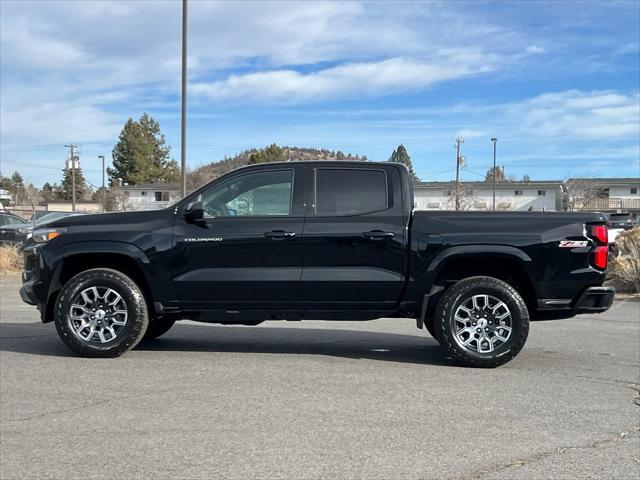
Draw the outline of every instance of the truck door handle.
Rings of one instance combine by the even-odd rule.
[[[293,238],[297,235],[296,234],[295,232],[288,232],[281,230],[274,230],[269,232],[265,232],[264,235],[267,238],[273,239],[275,240],[287,238]]]
[[[396,235],[392,232],[385,232],[381,230],[373,230],[371,231],[365,232],[364,231],[363,236],[372,240],[382,240],[386,238],[392,238]]]

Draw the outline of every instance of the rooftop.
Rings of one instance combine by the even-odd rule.
[[[559,188],[562,186],[563,182],[559,180],[548,180],[544,181],[530,181],[526,182],[520,181],[504,181],[496,183],[496,189],[502,189],[535,188],[539,188],[543,187],[548,188]],[[415,188],[455,188],[455,181],[435,181],[433,182],[418,182],[415,184]],[[459,183],[464,187],[487,188],[493,188],[493,182],[489,181],[464,181]]]
[[[129,185],[118,186],[114,188],[125,190],[176,190],[176,191],[180,190],[179,184],[175,183],[141,183],[143,184]]]

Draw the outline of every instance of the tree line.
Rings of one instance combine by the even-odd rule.
[[[60,182],[52,184],[46,182],[39,191],[31,184],[26,185],[20,173],[15,171],[10,177],[0,177],[0,187],[13,194],[18,204],[40,203],[55,200],[71,201],[73,194],[72,184],[75,176],[75,199],[101,202],[106,197],[108,211],[116,208],[116,201],[113,187],[124,185],[171,183],[179,182],[180,169],[177,163],[171,156],[171,149],[161,131],[159,122],[144,112],[137,121],[130,117],[123,127],[117,142],[112,151],[112,165],[106,169],[110,185],[105,188],[104,197],[102,187],[93,187],[86,181],[82,168],[78,165],[72,169],[67,165],[63,168]],[[235,156],[192,169],[187,172],[187,188],[192,190],[238,167],[253,164],[286,161],[315,160],[345,160],[368,161],[367,157],[345,153],[339,150],[281,146],[274,143],[264,148],[246,150]],[[415,183],[421,179],[414,170],[410,154],[404,144],[400,144],[391,154],[387,161],[405,165]],[[498,167],[492,168],[486,172],[485,181],[492,182],[494,177],[499,182],[514,180],[505,178],[504,169]],[[529,181],[527,174],[522,181]]]

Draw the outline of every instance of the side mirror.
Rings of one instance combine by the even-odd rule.
[[[183,213],[185,218],[188,222],[194,223],[204,218],[204,210],[203,205],[201,201],[195,201],[197,202],[192,202],[188,204],[185,208]]]

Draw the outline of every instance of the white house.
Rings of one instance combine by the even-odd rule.
[[[128,185],[113,187],[116,197],[119,210],[125,210],[129,211],[138,210],[144,210],[164,208],[176,202],[181,198],[179,185],[171,183],[150,183],[146,184]]]
[[[495,198],[496,210],[507,211],[562,211],[562,202],[563,190],[561,181],[530,181],[528,182],[500,182],[496,183]],[[454,182],[417,182],[414,187],[416,208],[420,210],[455,210],[456,187]],[[493,182],[460,182],[460,204],[462,210],[489,211],[493,209]]]
[[[640,178],[570,178],[564,183],[572,207],[584,210],[613,211],[624,211],[636,213],[640,212]]]

